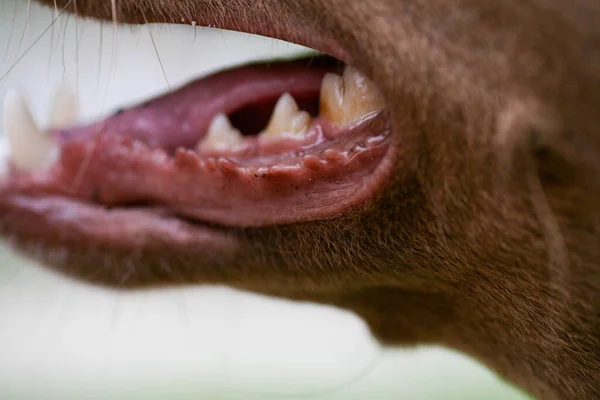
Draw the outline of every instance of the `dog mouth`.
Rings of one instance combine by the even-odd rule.
[[[4,129],[11,146],[8,173],[0,188],[0,210],[11,233],[64,238],[85,235],[86,239],[120,245],[152,236],[168,235],[176,242],[173,225],[202,230],[257,227],[304,222],[336,217],[371,201],[383,187],[390,172],[391,129],[385,102],[380,89],[357,69],[329,56],[319,56],[299,60],[256,63],[217,72],[95,122],[42,131],[37,127],[22,97],[16,92],[7,93],[4,103]],[[72,110],[68,99],[58,98],[55,107],[57,118],[67,120]]]

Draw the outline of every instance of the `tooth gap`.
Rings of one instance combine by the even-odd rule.
[[[261,102],[256,102],[245,106],[228,115],[229,116],[232,126],[237,129],[245,136],[253,136],[258,134],[264,130],[267,126],[278,100],[280,96],[276,96],[265,100]],[[292,95],[298,105],[300,110],[307,111],[313,118],[319,114],[319,92]]]

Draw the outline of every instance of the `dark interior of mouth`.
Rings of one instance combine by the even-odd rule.
[[[291,94],[301,110],[307,111],[313,116],[317,116],[319,109],[319,95],[322,78],[328,72],[341,73],[344,65],[334,58],[323,56],[315,56],[307,59],[252,64],[219,72],[195,81],[164,95],[127,109],[121,109],[112,116],[95,124],[67,129],[59,133],[59,138],[68,140],[96,135],[99,129],[108,134],[125,135],[139,140],[151,146],[159,146],[172,153],[180,148],[193,148],[205,135],[214,116],[218,113],[226,114],[234,127],[238,129],[246,136],[255,136],[266,127],[276,103],[282,94],[287,93]]]
[[[201,78],[169,93],[116,113],[101,121],[51,132],[61,146],[61,158],[50,170],[24,176],[19,183],[20,190],[36,195],[67,197],[78,203],[99,206],[106,210],[150,204],[186,220],[228,226],[260,226],[310,220],[337,215],[371,197],[380,186],[381,176],[380,165],[388,149],[389,125],[385,110],[364,115],[354,123],[341,127],[319,114],[321,84],[326,73],[342,73],[344,65],[328,56],[309,59],[246,65]],[[269,137],[263,134],[278,101],[285,92],[293,97],[299,108],[312,116],[301,135],[277,135]],[[234,128],[244,135],[234,145],[222,147],[204,146],[209,128],[218,114],[227,115]]]

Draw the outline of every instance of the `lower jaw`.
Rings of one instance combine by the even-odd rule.
[[[239,244],[229,228],[262,227],[334,218],[371,202],[383,188],[391,172],[394,150],[388,116],[385,110],[366,117],[349,128],[337,130],[335,137],[327,137],[328,122],[314,124],[321,137],[304,148],[292,148],[284,154],[249,157],[232,154],[225,156],[200,156],[189,148],[182,147],[172,151],[118,132],[102,131],[91,135],[65,136],[60,132],[54,133],[61,144],[61,158],[52,168],[32,173],[24,173],[15,169],[0,188],[0,210],[3,231],[18,237],[58,244],[89,244],[123,249],[134,248],[221,248],[229,251]]]

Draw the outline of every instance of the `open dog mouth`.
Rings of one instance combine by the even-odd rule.
[[[11,146],[8,175],[0,186],[0,213],[15,216],[3,225],[12,232],[48,237],[84,236],[89,239],[116,244],[139,240],[148,235],[172,235],[173,223],[195,228],[256,227],[316,220],[337,216],[372,199],[384,185],[391,166],[385,160],[390,148],[390,126],[383,96],[373,82],[356,69],[328,56],[319,56],[301,60],[257,63],[218,72],[90,124],[71,126],[43,131],[37,127],[23,98],[16,92],[9,92],[4,101],[4,129]],[[70,99],[57,98],[54,109],[56,120],[66,119],[72,112]]]

